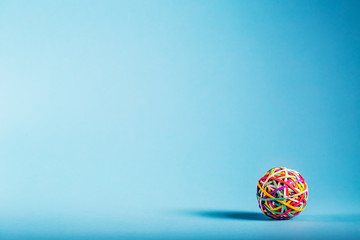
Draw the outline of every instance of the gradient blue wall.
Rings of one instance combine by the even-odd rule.
[[[301,172],[310,186],[309,206],[303,214],[349,214],[360,211],[350,207],[358,204],[360,159],[360,22],[359,1],[1,1],[0,9],[0,233],[3,238],[75,236],[116,235],[125,237],[158,236],[189,236],[206,237],[213,225],[196,225],[196,219],[176,220],[176,211],[219,209],[228,210],[258,211],[255,195],[256,181],[269,169],[276,166],[285,166]],[[240,232],[226,230],[227,237],[235,236]],[[246,231],[255,232],[255,228],[250,225]]]

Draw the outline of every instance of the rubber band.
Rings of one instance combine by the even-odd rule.
[[[296,216],[305,209],[308,197],[308,188],[304,178],[296,171],[282,167],[271,168],[258,182],[257,187],[257,198],[259,205],[259,207],[264,214],[275,219],[289,219]]]

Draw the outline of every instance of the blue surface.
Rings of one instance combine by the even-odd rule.
[[[268,238],[297,239],[309,238],[360,239],[359,183],[360,153],[360,3],[354,1],[126,1],[0,1],[0,239],[215,239]],[[308,208],[295,219],[287,221],[271,221],[261,215],[255,196],[257,181],[269,168],[283,166],[299,171],[305,178],[310,188]]]

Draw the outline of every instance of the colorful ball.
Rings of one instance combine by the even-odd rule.
[[[296,171],[288,169],[284,167],[278,167],[270,169],[258,182],[257,191],[257,197],[260,209],[266,215],[275,219],[289,219],[296,216],[305,209],[308,197],[308,187],[303,177]]]

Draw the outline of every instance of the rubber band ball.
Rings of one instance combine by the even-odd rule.
[[[278,219],[283,220],[290,219],[300,214],[305,208],[307,204],[308,194],[308,187],[303,177],[297,171],[285,168],[286,167],[276,167],[271,169],[258,181],[257,188],[257,198],[259,207],[264,214],[274,219]]]

